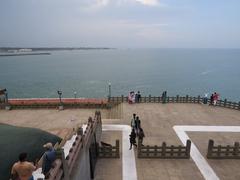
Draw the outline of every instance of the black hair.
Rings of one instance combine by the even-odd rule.
[[[19,161],[21,162],[25,161],[27,157],[27,153],[23,152],[24,153],[20,153],[19,156]]]

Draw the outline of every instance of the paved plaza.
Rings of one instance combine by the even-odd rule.
[[[111,110],[101,110],[103,124],[115,124],[130,125],[130,121],[134,112],[140,117],[141,123],[145,133],[144,145],[161,145],[164,140],[169,145],[179,145],[183,144],[173,128],[175,126],[240,126],[240,111],[218,107],[199,104],[165,104],[153,103],[131,104],[124,103]],[[5,123],[20,126],[39,128],[46,131],[56,134],[63,137],[74,127],[87,122],[88,117],[94,115],[95,109],[76,109],[59,111],[57,110],[14,110],[10,111],[0,110],[0,123]],[[137,159],[137,149],[134,148],[136,163],[137,180],[201,180],[205,178],[192,158],[184,160],[150,159]],[[240,141],[240,132],[204,132],[198,131],[194,132],[187,132],[187,134],[206,161],[213,170],[219,179],[228,180],[236,180],[240,179],[240,160],[209,160],[205,158],[207,150],[208,140],[213,139],[217,144],[232,145],[236,141]],[[96,175],[97,180],[123,179],[122,172],[123,172],[122,163],[122,154],[120,159],[101,159],[97,162]],[[120,149],[122,146],[122,133],[117,131],[103,131],[102,139],[104,142],[114,144],[116,139],[120,139]]]

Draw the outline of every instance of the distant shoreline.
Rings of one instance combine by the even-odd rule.
[[[47,51],[59,51],[70,50],[68,51],[75,50],[107,50],[114,49],[116,48],[100,47],[81,47],[77,48],[69,47],[61,48],[63,47],[40,47],[36,48],[32,47],[33,48],[29,47],[0,47],[0,52],[4,53],[13,52],[23,53],[23,52],[27,53],[36,52],[42,51],[40,52]]]
[[[32,52],[34,53],[14,53],[4,54],[0,54],[0,56],[20,56],[33,55],[51,55],[51,53],[36,53]]]

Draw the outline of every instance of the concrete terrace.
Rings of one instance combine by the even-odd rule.
[[[144,145],[161,145],[163,141],[170,145],[178,145],[182,144],[179,138],[173,128],[174,125],[217,126],[240,126],[240,111],[220,107],[216,107],[200,104],[193,104],[173,103],[169,104],[151,103],[130,104],[123,103],[110,110],[101,110],[103,124],[122,124],[129,125],[133,113],[135,113],[140,117],[145,134]],[[61,111],[54,109],[48,109],[28,110],[14,110],[10,111],[0,110],[0,123],[12,124],[13,125],[39,128],[63,137],[67,134],[68,130],[70,130],[78,124],[82,124],[87,122],[88,117],[94,115],[95,109],[68,109]],[[136,164],[138,180],[189,180],[191,179],[200,180],[205,179],[192,159],[186,160],[140,159],[136,158]],[[217,143],[232,145],[234,141],[239,141],[240,137],[240,132],[230,133],[232,132],[186,132],[205,158],[206,154],[208,141],[211,137]],[[240,160],[206,160],[220,179],[227,180],[235,180],[240,179]],[[122,179],[122,157],[119,159],[110,160],[106,159],[100,159],[97,163],[95,174],[97,180],[103,180]],[[122,140],[121,133],[117,132],[105,131],[102,137],[103,141],[114,144],[116,138]],[[137,152],[135,148],[135,157]]]

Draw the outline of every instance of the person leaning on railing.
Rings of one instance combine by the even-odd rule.
[[[45,178],[48,178],[49,174],[49,170],[51,169],[53,161],[54,162],[56,158],[56,152],[53,147],[52,143],[48,142],[50,143],[48,143],[43,146],[46,150],[43,156],[42,168],[42,172],[45,176]]]

